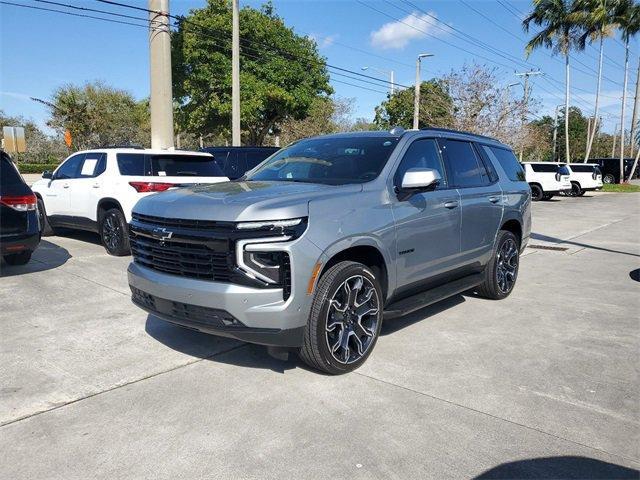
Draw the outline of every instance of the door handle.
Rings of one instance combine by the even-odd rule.
[[[444,203],[444,207],[448,209],[450,209],[457,208],[459,204],[458,201],[448,201]]]
[[[498,203],[500,200],[500,196],[491,196],[487,199],[492,203]]]
[[[100,184],[94,184],[93,183],[92,188],[100,188]]]
[[[67,189],[68,187],[69,189],[69,184],[63,184],[63,188]]]

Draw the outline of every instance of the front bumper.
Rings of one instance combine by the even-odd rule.
[[[132,300],[139,307],[160,318],[173,323],[207,333],[235,338],[249,342],[267,345],[293,347],[300,346],[309,314],[312,297],[306,294],[307,284],[313,268],[321,253],[317,247],[303,238],[289,243],[263,245],[265,249],[277,249],[289,252],[291,260],[291,295],[284,301],[282,288],[256,288],[242,285],[197,279],[161,272],[133,262],[128,266],[128,281],[133,293]]]

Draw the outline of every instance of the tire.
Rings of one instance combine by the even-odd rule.
[[[544,194],[543,196],[543,200],[549,200],[553,198],[554,196],[554,194]]]
[[[519,243],[517,237],[512,233],[505,230],[501,230],[498,235],[494,252],[490,261],[485,270],[485,278],[482,284],[478,287],[477,291],[479,295],[485,298],[496,300],[500,300],[506,298],[512,291],[516,283],[519,265]],[[504,263],[505,255],[509,257],[505,265]]]
[[[584,196],[586,192],[586,190],[581,189],[581,190],[578,196]]]
[[[6,263],[10,265],[23,265],[27,264],[30,260],[33,252],[31,251],[24,251],[19,253],[6,255],[2,257]]]
[[[572,186],[572,188],[570,196],[574,197],[581,196],[583,193],[579,183],[575,182],[571,182]]]
[[[535,185],[530,185],[531,190],[532,194],[532,201],[539,201],[543,199],[544,195],[542,188],[538,185],[533,184]]]
[[[109,254],[115,256],[123,256],[130,254],[130,247],[128,233],[128,226],[126,220],[122,211],[117,208],[112,208],[103,213],[100,218],[100,234],[103,245]]]
[[[379,335],[383,317],[383,298],[380,283],[370,268],[360,263],[349,261],[343,261],[331,267],[319,280],[314,297],[302,346],[299,351],[299,355],[304,362],[313,368],[333,375],[347,373],[356,369],[364,363],[375,346]],[[360,318],[356,312],[360,308]],[[346,331],[347,339],[343,341]]]
[[[615,178],[613,174],[605,174],[603,178],[603,183],[606,184],[611,184],[615,183]]]
[[[51,236],[55,234],[54,230],[49,223],[43,201],[40,197],[37,200],[38,215],[40,226],[40,232],[43,237],[47,236]]]

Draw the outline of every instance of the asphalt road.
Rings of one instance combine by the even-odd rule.
[[[263,348],[181,329],[146,315],[130,303],[125,271],[130,259],[108,257],[93,234],[46,238],[27,267],[0,267],[0,479],[275,478],[638,478],[640,465],[640,281],[640,194],[589,194],[581,199],[564,198],[535,204],[532,244],[566,247],[567,251],[528,249],[521,261],[520,277],[513,295],[499,303],[462,294],[406,318],[385,323],[379,343],[367,363],[353,374],[333,378],[310,370],[295,360],[284,362],[269,358]]]

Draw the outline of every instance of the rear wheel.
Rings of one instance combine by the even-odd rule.
[[[533,184],[535,185],[530,185],[531,190],[532,194],[532,200],[535,201],[539,201],[543,199],[544,193],[542,189],[539,185]]]
[[[581,196],[583,194],[579,183],[575,182],[571,182],[572,186],[571,193],[570,191],[570,196],[577,197],[577,196]]]
[[[8,265],[23,265],[28,263],[32,255],[33,251],[24,251],[19,253],[6,255],[2,257]]]
[[[614,175],[610,174],[606,174],[603,178],[603,183],[607,184],[611,184],[615,183],[615,179]]]
[[[478,293],[482,296],[486,298],[497,300],[505,298],[510,294],[514,287],[517,279],[519,264],[519,243],[517,238],[512,232],[501,230],[498,235],[495,250],[491,260],[485,269],[485,279],[478,289]]]
[[[100,233],[103,245],[109,254],[116,256],[121,256],[128,255],[130,251],[128,232],[128,226],[123,212],[116,208],[109,209],[101,216],[100,229]]]
[[[41,236],[50,236],[55,234],[55,233],[48,220],[46,215],[46,211],[42,199],[38,198],[37,201],[38,215],[40,228]]]
[[[371,270],[363,264],[349,261],[344,261],[333,266],[320,278],[314,298],[303,344],[299,352],[303,361],[312,367],[330,374],[340,374],[353,371],[365,362],[376,344],[383,318],[382,291],[379,281]]]

